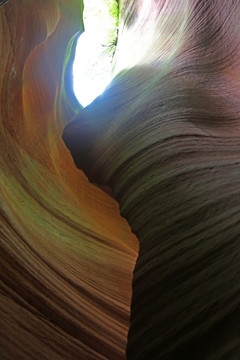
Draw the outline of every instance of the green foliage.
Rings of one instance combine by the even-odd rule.
[[[104,52],[113,58],[116,48],[118,36],[119,16],[119,4],[117,0],[104,0],[104,1],[108,8],[109,13],[112,18],[113,22],[113,25],[108,34],[108,43],[105,47],[105,51]]]
[[[108,7],[109,13],[111,16],[115,21],[115,27],[118,27],[119,23],[119,5],[117,0],[105,0],[105,4],[106,3]]]

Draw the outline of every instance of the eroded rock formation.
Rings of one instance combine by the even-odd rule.
[[[239,183],[240,145],[239,127],[240,123],[240,75],[239,71],[240,39],[239,27],[240,13],[240,2],[232,0],[197,0],[181,1],[154,1],[138,1],[131,8],[131,17],[120,34],[119,69],[124,68],[114,79],[104,94],[76,116],[64,130],[63,139],[70,150],[76,165],[83,170],[91,181],[109,186],[120,205],[121,214],[127,219],[140,244],[139,254],[134,272],[130,330],[128,338],[127,359],[175,359],[223,359],[236,360],[240,358],[240,254],[239,250],[240,232],[240,187]]]
[[[28,360],[124,359],[129,321],[132,273],[138,249],[138,244],[127,223],[120,215],[118,205],[112,198],[95,186],[90,184],[84,174],[76,168],[61,138],[64,125],[81,109],[73,96],[70,75],[70,69],[73,56],[72,51],[77,36],[82,29],[82,5],[80,0],[23,1],[11,0],[0,8],[0,32],[1,48],[0,71],[1,132],[0,181],[0,360]]]

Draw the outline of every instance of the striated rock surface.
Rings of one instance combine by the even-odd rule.
[[[120,71],[103,95],[82,111],[64,128],[63,139],[70,150],[76,165],[83,170],[91,181],[110,186],[120,205],[121,214],[126,218],[139,240],[140,249],[134,272],[130,330],[128,336],[127,359],[153,359],[170,360],[191,359],[223,359],[236,360],[240,358],[240,255],[239,249],[240,235],[240,100],[240,35],[239,31],[240,3],[233,0],[152,1],[129,2],[130,12],[124,13],[125,25],[120,32],[117,67]]]
[[[0,360],[13,360],[124,359],[129,321],[132,273],[138,249],[138,244],[125,219],[120,216],[118,205],[111,197],[89,182],[84,174],[76,168],[61,138],[64,126],[80,108],[73,95],[70,76],[74,45],[78,34],[82,29],[82,2],[78,0],[26,1],[12,0],[0,7],[0,43],[1,48],[0,71],[0,140],[1,144],[0,163]]]

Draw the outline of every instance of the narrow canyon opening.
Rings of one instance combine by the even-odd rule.
[[[118,36],[119,16],[119,0],[85,0],[84,4],[83,19],[85,31],[80,36],[78,40],[73,68],[73,82],[74,92],[80,104],[84,107],[91,103],[95,98],[101,94],[113,78],[114,60]]]

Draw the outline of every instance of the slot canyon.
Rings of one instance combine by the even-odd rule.
[[[1,126],[0,183],[0,360],[240,360],[240,0],[121,0],[120,5],[120,18],[117,47],[114,56],[114,77],[103,93],[85,108],[80,105],[73,92],[72,68],[77,40],[83,28],[83,0],[0,0],[0,122]]]

